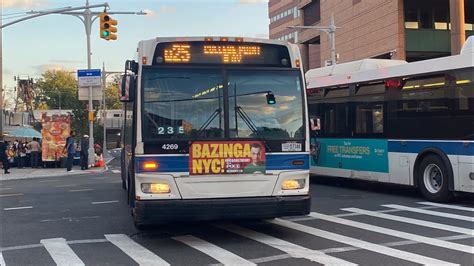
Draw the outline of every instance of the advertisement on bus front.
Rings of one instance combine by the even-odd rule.
[[[266,170],[266,161],[265,146],[262,141],[196,141],[191,144],[189,153],[190,155],[189,163],[190,175],[234,174],[247,174],[260,173],[264,174]]]

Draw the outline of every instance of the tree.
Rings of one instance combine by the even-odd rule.
[[[106,105],[107,109],[120,109],[122,108],[122,104],[119,99],[120,95],[119,86],[120,75],[115,75],[112,82],[107,85],[105,92]]]
[[[61,70],[57,71],[53,70],[49,70],[42,74],[42,77],[36,81],[34,102],[36,108],[42,105],[45,105],[53,109],[76,109],[80,104],[77,95],[78,91],[76,78],[71,73]]]

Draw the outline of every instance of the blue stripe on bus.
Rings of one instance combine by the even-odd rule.
[[[418,153],[425,149],[430,148],[436,148],[442,151],[447,154],[452,155],[467,155],[474,156],[474,142],[465,142],[461,141],[457,142],[430,141],[413,141],[393,140],[389,140],[388,144],[388,148],[389,152],[410,153]]]
[[[155,172],[189,172],[189,156],[176,156],[171,155],[167,156],[149,156],[143,157],[137,156],[135,161],[136,163],[136,173],[147,172],[151,171],[145,171],[142,166],[144,162],[148,161],[152,161],[157,163],[159,167]],[[309,154],[266,154],[266,170],[294,170],[309,169]],[[304,164],[300,165],[293,165],[293,161],[296,160],[300,161]]]

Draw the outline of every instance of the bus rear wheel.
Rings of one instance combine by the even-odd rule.
[[[445,164],[439,156],[433,155],[427,155],[422,161],[419,167],[418,172],[418,183],[419,189],[422,195],[426,198],[431,201],[438,202],[446,202],[451,200],[453,195],[451,191],[449,191],[449,182],[453,174],[448,169]]]

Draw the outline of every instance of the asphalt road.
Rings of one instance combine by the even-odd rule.
[[[141,233],[134,228],[125,193],[122,189],[116,163],[112,163],[110,171],[103,174],[7,181],[0,182],[0,264],[13,265],[139,265],[217,265],[221,264],[246,265],[290,265],[339,264],[384,265],[449,264],[474,265],[474,203],[471,196],[446,205],[430,205],[413,190],[407,188],[333,179],[312,179],[311,189],[313,203],[311,216],[258,221],[190,223],[157,226]]]

